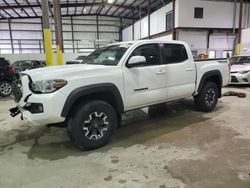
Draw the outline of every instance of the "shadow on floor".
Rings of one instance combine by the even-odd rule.
[[[169,103],[165,105],[160,105],[140,110],[131,111],[124,114],[121,127],[116,132],[111,142],[105,146],[99,149],[90,151],[80,151],[69,140],[65,129],[55,128],[39,128],[33,131],[10,130],[15,132],[16,136],[16,141],[13,143],[19,143],[24,145],[27,143],[21,141],[34,139],[33,145],[26,145],[31,148],[27,154],[30,159],[38,158],[50,160],[55,160],[65,158],[69,156],[82,156],[94,152],[106,152],[114,147],[126,147],[138,144],[144,144],[151,140],[170,133],[176,131],[183,129],[185,127],[195,123],[204,122],[210,118],[204,117],[204,113],[196,111],[192,100],[188,99],[184,99]],[[216,115],[224,111],[219,104],[213,113]],[[4,134],[9,134],[8,132]]]

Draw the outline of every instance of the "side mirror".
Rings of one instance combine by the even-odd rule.
[[[146,58],[143,56],[132,56],[129,60],[127,66],[129,68],[141,65],[145,63],[146,63]]]

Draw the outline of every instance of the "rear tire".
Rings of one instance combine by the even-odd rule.
[[[209,112],[213,110],[215,107],[218,101],[218,98],[219,94],[217,85],[213,82],[206,82],[203,86],[201,91],[200,92],[197,96],[194,96],[194,102],[198,110],[205,112]]]
[[[72,117],[68,118],[67,125],[67,131],[70,138],[78,148],[83,149],[93,149],[101,147],[109,142],[117,126],[117,118],[116,113],[113,107],[109,104],[103,101],[95,100],[84,104],[80,105],[72,116]]]
[[[12,92],[12,90],[11,83],[8,81],[0,81],[0,96],[5,97],[9,96]]]

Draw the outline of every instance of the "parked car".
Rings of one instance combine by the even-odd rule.
[[[16,70],[17,72],[21,72],[27,70],[38,68],[44,67],[44,66],[40,61],[34,60],[22,60],[18,61],[15,61],[12,65]]]
[[[82,63],[87,56],[86,55],[82,55],[80,56],[79,56],[74,60],[67,61],[66,64],[78,64]]]
[[[41,65],[43,65],[44,68],[46,65],[46,61],[45,60],[41,60],[39,61]]]
[[[9,62],[3,58],[0,58],[0,96],[4,97],[8,96],[12,93],[12,89],[11,85],[12,83],[15,79],[15,70],[14,68],[10,66]]]
[[[15,98],[19,106],[10,110],[14,115],[21,111],[23,120],[27,121],[36,125],[42,125],[66,122],[67,126],[68,135],[79,148],[84,148],[91,149],[100,147],[107,143],[111,138],[116,128],[121,120],[121,114],[131,110],[158,104],[177,99],[193,96],[195,104],[199,110],[206,112],[212,111],[215,107],[219,98],[221,97],[221,88],[229,83],[230,78],[229,65],[227,59],[213,60],[193,61],[192,52],[186,43],[178,41],[168,41],[140,40],[140,41],[112,44],[98,49],[86,58],[82,64],[53,67],[49,67],[42,69],[25,71],[21,77],[22,89],[22,95]]]
[[[231,69],[231,79],[230,84],[250,84],[250,55],[243,55],[239,56],[235,56],[230,59]]]

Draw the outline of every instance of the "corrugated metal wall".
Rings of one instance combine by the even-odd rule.
[[[102,41],[103,44],[108,43],[111,41],[117,41],[121,40],[119,32],[121,26],[120,19],[111,17],[98,16],[98,28],[97,25],[97,16],[78,16],[76,17],[63,17],[62,20],[64,46],[65,52],[77,52],[82,51],[85,49],[92,49],[99,46],[96,40]],[[12,53],[12,49],[14,53],[44,53],[43,44],[43,39],[41,19],[15,19],[10,21],[10,25],[7,20],[0,20],[0,54]],[[53,44],[53,49],[55,49],[55,37],[53,20],[51,20],[51,24]]]

